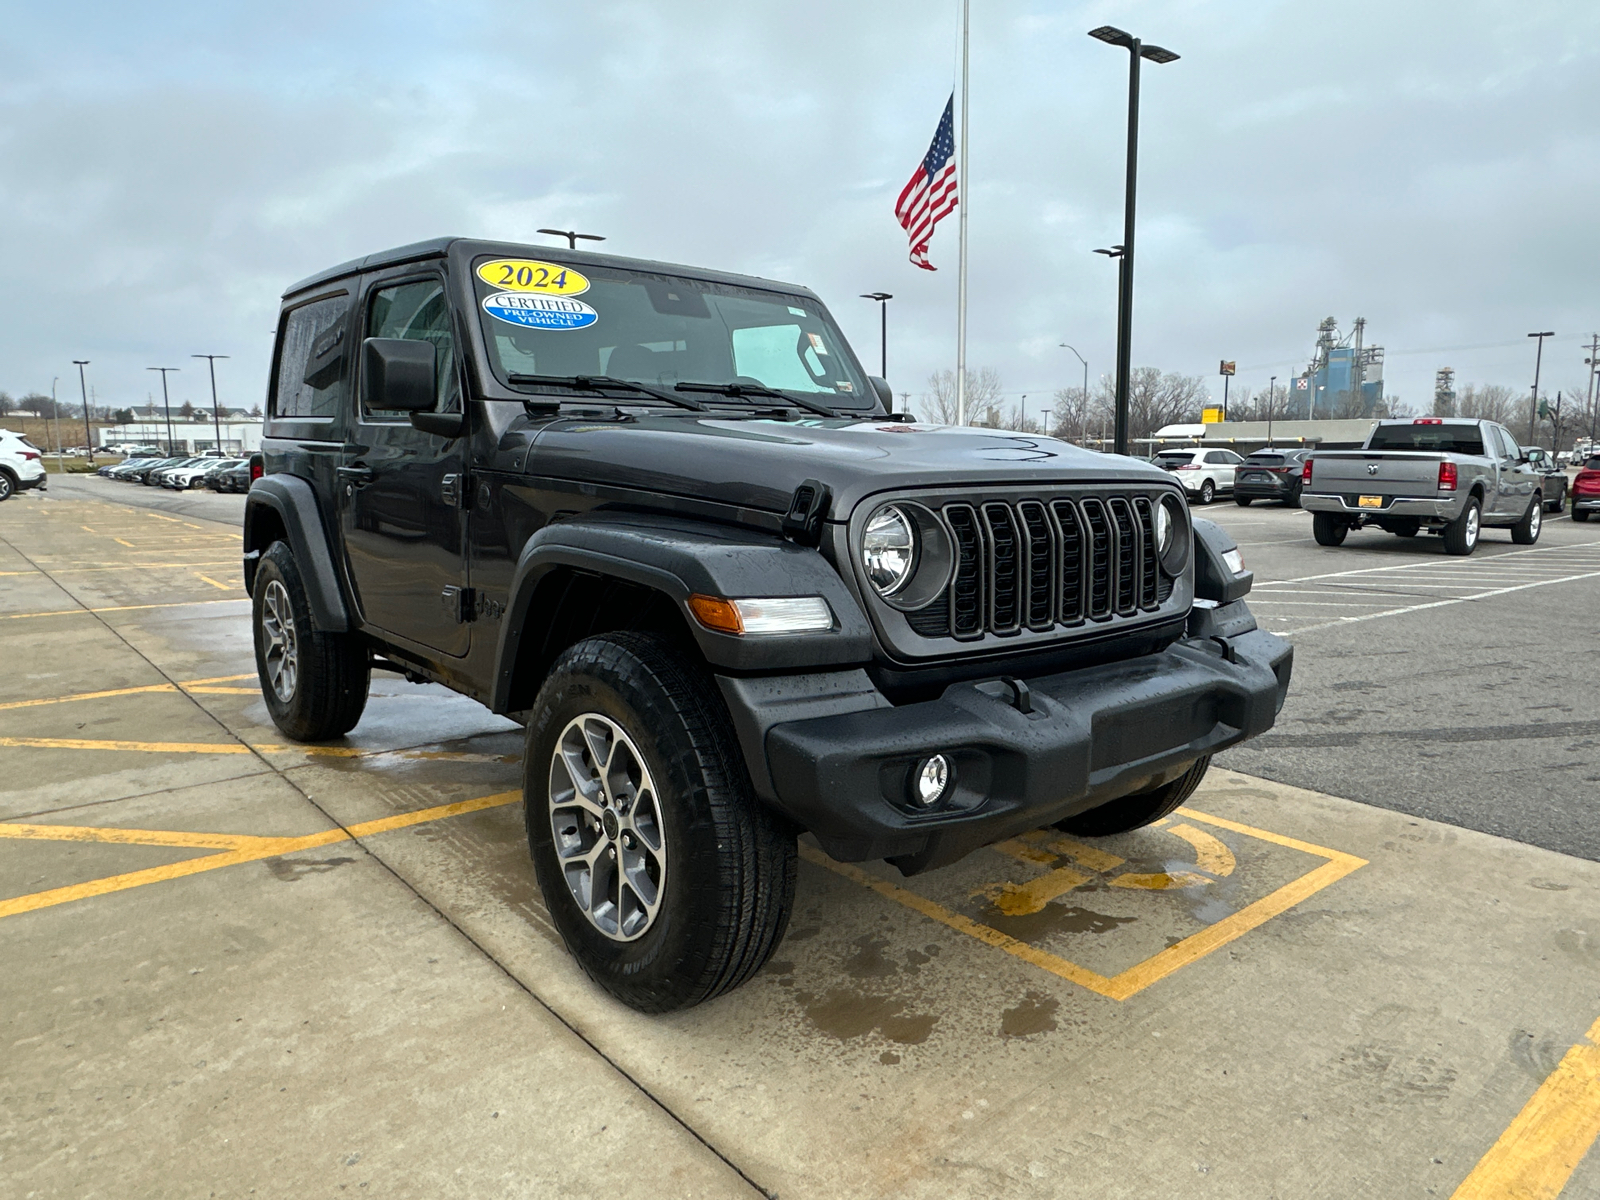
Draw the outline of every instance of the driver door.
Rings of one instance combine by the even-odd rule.
[[[465,547],[465,437],[449,439],[414,429],[407,413],[373,408],[365,372],[365,353],[358,353],[355,417],[338,473],[344,548],[348,572],[363,620],[380,630],[456,657],[468,652],[470,633],[463,592],[467,585]],[[460,411],[462,396],[450,308],[442,274],[410,267],[369,279],[363,301],[362,336],[432,342],[438,391],[435,412]]]

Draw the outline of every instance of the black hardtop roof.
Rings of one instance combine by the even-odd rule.
[[[282,295],[286,299],[332,281],[368,270],[444,256],[454,249],[468,257],[486,254],[526,257],[578,267],[594,266],[636,270],[694,278],[707,281],[801,295],[818,299],[809,288],[764,278],[677,264],[565,248],[452,237],[445,237],[410,244],[354,259],[314,274],[291,285]]]

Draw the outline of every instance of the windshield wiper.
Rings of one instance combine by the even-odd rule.
[[[838,418],[844,415],[834,409],[791,393],[782,392],[763,385],[734,383],[724,384],[686,382],[675,385],[678,391],[704,392],[722,395],[737,399],[746,396],[772,397],[823,416]]]
[[[511,373],[506,377],[512,385],[538,385],[571,388],[575,390],[599,392],[607,389],[629,391],[650,396],[678,406],[702,412],[710,411],[706,405],[688,397],[679,396],[671,392],[644,384],[605,376],[548,376],[532,374]]]

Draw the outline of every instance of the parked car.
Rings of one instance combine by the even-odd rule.
[[[208,458],[196,464],[169,469],[161,474],[161,486],[175,490],[182,490],[198,488],[204,486],[207,476],[228,466],[237,465],[245,460],[220,458],[221,459]]]
[[[1299,507],[1303,464],[1309,451],[1301,449],[1263,449],[1248,456],[1238,471],[1234,487],[1234,499],[1239,506],[1248,506],[1256,499],[1280,501],[1290,507]]]
[[[1156,457],[1156,464],[1173,473],[1182,486],[1187,495],[1203,504],[1209,504],[1219,494],[1233,494],[1238,468],[1245,460],[1233,451],[1222,449],[1201,449],[1162,450]]]
[[[0,429],[0,501],[4,501],[20,490],[47,488],[47,474],[42,461],[42,452],[24,436],[8,429]]]
[[[984,428],[935,429],[891,414],[889,383],[867,375],[819,297],[793,284],[580,251],[443,239],[367,256],[312,276],[284,292],[267,399],[263,474],[245,499],[243,562],[263,704],[285,736],[309,743],[343,736],[360,721],[374,664],[440,683],[526,725],[522,795],[530,854],[552,923],[587,974],[625,1003],[648,1013],[684,1008],[734,989],[761,969],[781,939],[793,904],[799,831],[840,862],[887,859],[907,875],[944,866],[989,843],[1050,823],[1079,838],[1113,835],[1166,817],[1192,793],[1214,753],[1270,729],[1289,687],[1293,647],[1257,626],[1244,601],[1253,579],[1221,526],[1193,518],[1172,474],[1042,437],[1020,456],[1013,436]]]
[[[1303,466],[1302,506],[1313,513],[1313,534],[1320,545],[1339,546],[1351,530],[1373,525],[1402,537],[1415,537],[1422,529],[1442,536],[1447,554],[1471,555],[1485,526],[1508,528],[1517,544],[1534,544],[1542,526],[1544,473],[1531,465],[1508,429],[1489,421],[1426,417],[1409,420],[1381,420],[1374,425],[1362,449],[1347,451],[1314,451]]]
[[[96,475],[108,478],[114,477],[115,473],[125,468],[130,468],[151,460],[147,457],[143,458],[129,457],[117,463],[110,463],[97,468]]]
[[[1571,517],[1574,522],[1586,522],[1592,514],[1600,513],[1600,453],[1586,459],[1572,482],[1572,500]]]
[[[1553,455],[1541,447],[1525,447],[1520,447],[1522,455],[1528,459],[1529,466],[1544,476],[1542,492],[1545,513],[1560,513],[1566,506],[1568,479],[1565,468],[1558,460],[1558,456]]]
[[[197,468],[204,468],[217,461],[216,456],[203,454],[189,457],[173,465],[158,467],[147,474],[143,482],[152,486],[164,486],[166,478],[175,471]]]
[[[152,472],[169,467],[180,465],[188,460],[183,456],[160,459],[153,459],[132,468],[116,472],[114,478],[128,482],[145,483]]]
[[[225,468],[214,470],[206,475],[205,484],[208,488],[219,492],[238,493],[247,492],[254,477],[250,460],[239,460],[235,463]]]

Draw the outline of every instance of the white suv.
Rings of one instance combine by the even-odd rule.
[[[47,478],[40,450],[21,435],[9,430],[0,429],[0,501],[8,500],[16,490],[47,487]]]
[[[1155,464],[1173,473],[1187,494],[1198,499],[1201,504],[1208,504],[1220,493],[1233,493],[1238,466],[1244,462],[1243,458],[1232,451],[1219,449],[1173,449],[1160,451],[1155,459]]]

